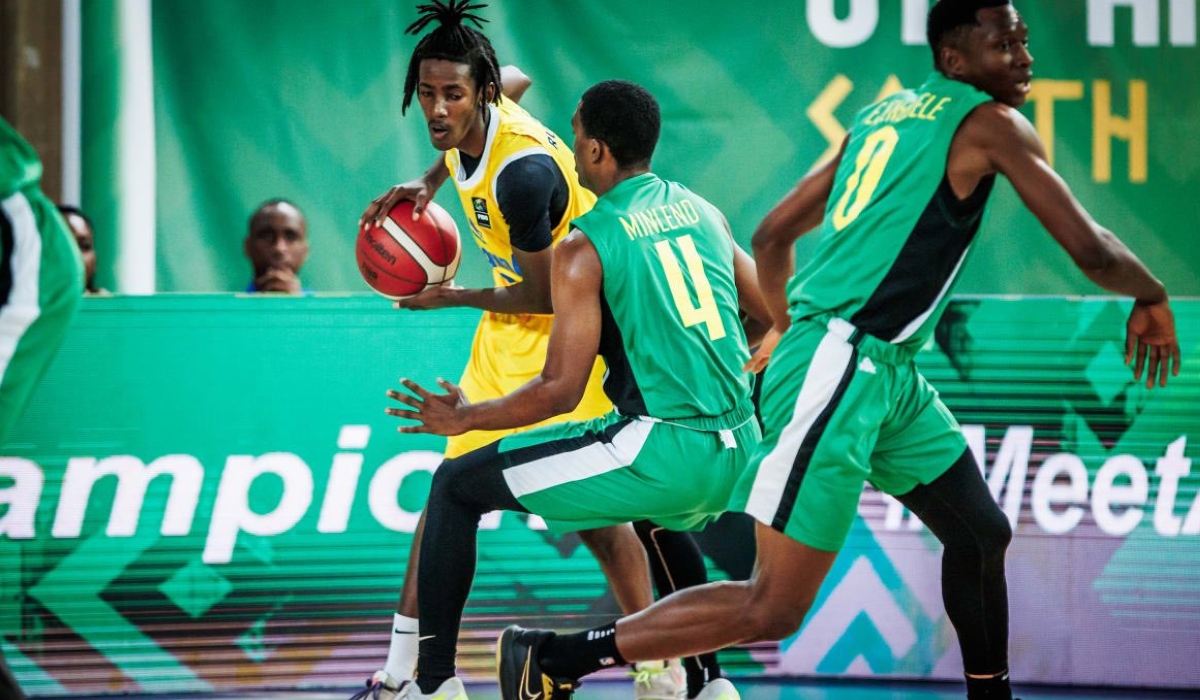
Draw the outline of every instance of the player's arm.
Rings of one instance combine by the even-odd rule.
[[[735,283],[737,290],[743,327],[749,346],[753,347],[761,343],[764,335],[771,326],[770,314],[758,284],[754,258],[734,242],[734,263]]]
[[[757,269],[757,280],[774,326],[780,332],[790,325],[785,286],[795,270],[794,243],[799,237],[815,228],[821,223],[837,170],[846,146],[845,140],[835,157],[816,167],[803,177],[769,212],[757,228],[752,238],[752,248]]]
[[[1074,197],[1066,183],[1048,164],[1043,145],[1031,123],[1015,109],[994,102],[978,107],[964,122],[952,148],[952,158],[958,152],[969,167],[973,153],[981,153],[986,160],[985,167],[1008,178],[1023,202],[1087,277],[1105,290],[1134,297],[1135,304],[1127,329],[1127,363],[1135,357],[1134,374],[1140,379],[1143,368],[1148,369],[1148,386],[1157,378],[1165,386],[1169,372],[1178,374],[1180,353],[1167,293],[1163,285],[1115,235],[1097,223]]]
[[[496,430],[526,426],[573,410],[582,398],[599,349],[601,326],[600,298],[603,276],[602,266],[596,250],[585,236],[575,231],[555,248],[553,270],[553,297],[555,316],[544,367],[540,375],[507,396],[475,404],[467,403],[460,390],[450,382],[439,380],[439,384],[448,394],[434,394],[407,379],[401,382],[410,393],[389,390],[388,396],[407,407],[387,409],[387,414],[416,421],[418,425],[402,426],[400,432],[454,435],[473,430]]]
[[[754,260],[745,250],[740,247],[733,235],[730,224],[724,214],[718,211],[733,246],[733,256],[734,279],[738,297],[740,315],[748,344],[752,347],[758,345],[771,325],[770,315],[757,281],[757,273]]]
[[[532,84],[532,79],[522,71],[516,65],[508,65],[500,67],[500,73],[502,85],[502,94],[509,99],[518,104],[526,91]]]
[[[360,228],[367,223],[378,226],[386,214],[399,202],[405,200],[414,200],[413,221],[417,220],[428,202],[449,177],[449,171],[443,154],[439,154],[426,171],[418,178],[394,186],[377,198],[367,207],[359,221]],[[513,64],[500,67],[500,75],[503,95],[514,102],[518,102],[532,83],[532,79]]]

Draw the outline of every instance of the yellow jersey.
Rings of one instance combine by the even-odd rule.
[[[557,244],[569,232],[570,222],[590,210],[597,199],[594,194],[580,185],[575,170],[573,154],[563,141],[517,104],[503,97],[498,105],[487,105],[491,111],[485,143],[478,167],[469,175],[465,172],[458,149],[446,151],[445,159],[474,239],[492,267],[495,286],[509,286],[522,280],[514,260],[509,228],[497,204],[496,188],[500,173],[517,159],[533,154],[545,154],[552,158],[568,184],[569,200],[562,218],[551,230],[553,243]]]
[[[511,163],[531,154],[546,154],[555,162],[568,186],[568,200],[561,220],[552,223],[552,246],[561,241],[569,232],[571,221],[590,210],[597,198],[578,183],[572,152],[565,142],[514,102],[502,97],[499,105],[488,105],[490,113],[484,148],[478,166],[468,175],[457,149],[447,151],[444,159],[456,188],[474,240],[492,268],[495,287],[517,284],[523,279],[514,257],[509,227],[498,207],[496,191],[499,175]],[[543,369],[553,316],[533,314],[504,314],[484,312],[474,338],[471,356],[459,385],[472,403],[507,395],[540,374]],[[536,425],[501,431],[476,431],[449,438],[445,457],[452,458],[491,443],[503,436],[549,423],[595,418],[612,410],[612,405],[601,389],[605,364],[597,357],[584,397],[573,412],[555,417]]]

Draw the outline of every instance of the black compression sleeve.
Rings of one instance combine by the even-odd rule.
[[[552,229],[559,221],[565,208],[568,195],[566,181],[557,165],[548,154],[534,154],[520,158],[504,167],[497,178],[496,189],[497,204],[510,230],[510,241],[514,248],[528,252],[538,252],[552,246]]]

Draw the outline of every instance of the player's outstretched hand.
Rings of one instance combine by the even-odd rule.
[[[758,348],[750,359],[743,367],[743,371],[748,371],[756,374],[761,372],[767,365],[782,335],[782,331],[773,325],[766,333]]]
[[[464,424],[464,408],[470,404],[459,386],[443,379],[438,379],[437,384],[447,393],[443,394],[435,394],[425,389],[412,380],[401,378],[400,383],[409,393],[389,389],[386,394],[390,398],[408,407],[390,407],[384,410],[389,415],[415,421],[418,425],[409,425],[398,427],[398,433],[426,433],[446,436],[459,435],[467,430]]]
[[[1181,356],[1176,331],[1173,313],[1167,301],[1152,304],[1136,302],[1127,321],[1125,363],[1132,363],[1134,379],[1139,381],[1145,371],[1147,388],[1154,388],[1156,377],[1160,386],[1166,386],[1170,375],[1179,375]]]
[[[359,227],[372,226],[379,226],[383,220],[395,205],[404,200],[410,200],[414,202],[412,218],[415,222],[424,210],[426,205],[435,193],[423,177],[422,177],[410,181],[392,186],[388,191],[378,197],[367,207],[359,221]]]

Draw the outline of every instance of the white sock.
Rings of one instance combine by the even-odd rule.
[[[396,681],[411,681],[414,677],[418,654],[418,619],[395,614],[394,618],[389,651],[384,670]]]

